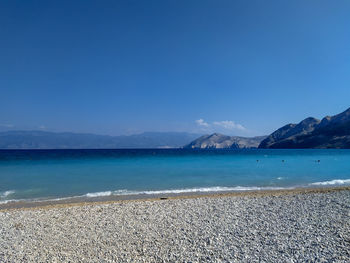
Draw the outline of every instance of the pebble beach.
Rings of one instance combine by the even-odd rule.
[[[114,202],[60,205],[29,208],[0,210],[0,262],[350,262],[350,187],[339,189],[300,192],[296,191],[257,193],[250,193],[242,195],[223,195],[182,198],[171,198],[164,200],[134,200]]]

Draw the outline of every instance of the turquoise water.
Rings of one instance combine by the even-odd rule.
[[[85,196],[89,197],[114,195],[195,192],[234,190],[240,191],[249,190],[336,185],[343,185],[350,184],[350,150],[229,150],[197,151],[180,149],[176,150],[167,150],[50,150],[0,151],[0,202],[5,202],[9,200],[32,199],[51,199],[78,196]]]

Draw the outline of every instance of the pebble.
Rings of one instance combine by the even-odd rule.
[[[325,193],[315,193],[257,197],[248,196],[207,197],[188,199],[171,199],[159,201],[136,201],[102,204],[0,211],[0,262],[350,262],[350,190]]]

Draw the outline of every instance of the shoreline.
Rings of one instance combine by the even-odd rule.
[[[0,262],[222,262],[349,262],[350,258],[349,242],[350,238],[350,186],[264,191],[187,195],[169,197],[162,201],[161,197],[142,199],[59,204],[3,210],[0,214],[0,223],[2,227],[0,238]]]
[[[129,202],[158,201],[181,199],[213,198],[228,197],[262,197],[269,196],[294,195],[318,193],[328,193],[342,191],[350,191],[350,186],[326,186],[324,187],[312,187],[285,189],[261,190],[233,191],[211,192],[197,192],[173,194],[152,194],[124,195],[115,195],[96,197],[76,197],[39,201],[41,200],[29,201],[11,201],[0,205],[0,213],[13,210],[40,209],[45,209],[60,208],[78,206],[91,206],[96,205]]]

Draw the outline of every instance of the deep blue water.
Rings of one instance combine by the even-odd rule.
[[[47,199],[77,196],[115,195],[120,194],[197,191],[244,190],[255,189],[301,187],[328,185],[339,185],[350,184],[350,150],[221,150],[199,151],[179,149],[174,150],[164,149],[148,150],[0,150],[0,201],[23,199]]]

